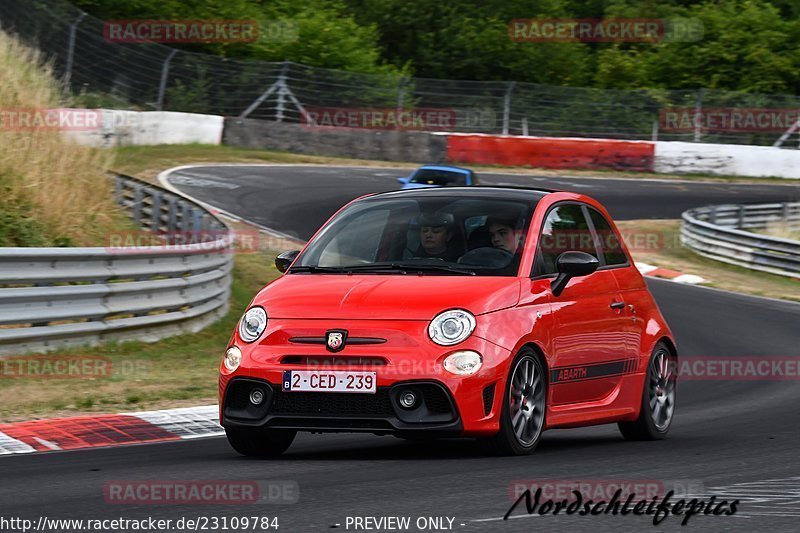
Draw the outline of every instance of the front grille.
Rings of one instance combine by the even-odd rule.
[[[452,409],[449,400],[444,390],[439,386],[427,384],[428,385],[421,385],[424,402],[427,408],[431,413],[440,414],[446,413],[451,415]]]
[[[388,363],[385,358],[376,356],[323,356],[325,355],[315,356],[292,355],[282,357],[279,363],[289,365],[300,365],[324,367],[351,366],[384,366]]]
[[[271,413],[277,416],[292,416],[369,417],[389,417],[394,415],[390,402],[388,388],[378,388],[376,394],[308,392],[282,392],[277,386],[274,390],[273,403]]]
[[[492,384],[484,388],[483,393],[483,400],[485,416],[489,415],[492,409],[494,399],[495,389],[495,384]]]

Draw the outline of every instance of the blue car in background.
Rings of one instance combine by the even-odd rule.
[[[413,172],[410,176],[398,178],[398,182],[402,185],[401,189],[429,188],[436,187],[461,186],[475,186],[479,184],[477,176],[471,170],[463,168],[447,165],[424,165]]]

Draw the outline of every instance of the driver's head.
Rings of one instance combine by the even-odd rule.
[[[452,239],[453,235],[452,227],[453,223],[453,215],[445,213],[425,215],[420,217],[420,238],[421,244],[426,253],[433,255],[444,253],[447,248],[448,242]]]
[[[497,217],[490,217],[487,221],[487,226],[489,230],[491,241],[493,247],[505,250],[512,254],[516,253],[518,247],[521,240],[522,232],[514,228],[516,220],[514,220]]]

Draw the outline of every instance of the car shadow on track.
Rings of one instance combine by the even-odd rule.
[[[386,437],[381,439],[365,438],[363,442],[354,439],[328,446],[323,451],[309,439],[292,448],[279,458],[271,460],[290,461],[397,460],[454,460],[475,459],[482,460],[493,457],[485,452],[478,442],[472,439],[442,439],[413,441]],[[596,451],[600,448],[630,445],[621,436],[615,435],[570,436],[561,434],[551,436],[545,435],[532,457],[550,456],[570,450],[589,450]],[[242,456],[240,460],[251,460]]]

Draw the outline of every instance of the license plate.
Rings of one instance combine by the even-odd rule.
[[[376,372],[319,371],[283,371],[283,377],[282,390],[286,392],[308,391],[321,392],[368,393],[372,394],[376,393]]]

